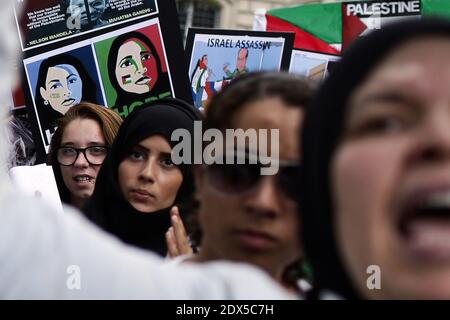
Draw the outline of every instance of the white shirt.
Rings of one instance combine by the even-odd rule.
[[[221,262],[191,266],[187,265],[177,266],[164,265],[164,260],[150,253],[126,246],[111,236],[104,233],[92,225],[74,210],[66,210],[65,214],[57,213],[33,199],[26,198],[7,192],[0,192],[0,299],[225,299],[289,299],[294,298],[272,281],[262,272],[250,266]]]

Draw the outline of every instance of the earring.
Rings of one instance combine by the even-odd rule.
[[[48,100],[44,100],[44,105],[48,105],[49,103],[49,101]]]

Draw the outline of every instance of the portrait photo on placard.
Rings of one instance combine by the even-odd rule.
[[[26,50],[52,43],[68,38],[72,38],[85,33],[141,18],[154,15],[158,13],[158,6],[156,0],[42,0],[36,1],[24,0],[15,2],[15,8],[17,23],[21,37],[22,43],[22,49]]]

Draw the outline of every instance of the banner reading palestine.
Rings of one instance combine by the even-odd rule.
[[[350,45],[357,37],[366,35],[369,31],[383,28],[386,24],[405,19],[420,18],[422,14],[421,9],[421,0],[410,0],[408,1],[377,1],[351,2],[343,3],[342,7],[343,21],[343,41],[342,45],[344,49]]]
[[[262,10],[255,15],[254,30],[263,31],[290,31],[295,33],[294,49],[311,51],[333,55],[338,54],[358,37],[366,34],[371,30],[381,28],[390,22],[402,19],[433,15],[450,17],[450,0],[409,0],[407,1],[358,1],[339,3],[311,3],[269,10]]]
[[[342,26],[341,3],[330,3],[326,4],[314,3],[313,4],[301,5],[298,6],[274,9],[257,13],[255,20],[255,30],[264,31],[291,32],[295,33],[294,47],[295,49],[312,51],[330,54],[339,54],[342,41]]]

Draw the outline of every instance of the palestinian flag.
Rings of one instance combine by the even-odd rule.
[[[431,16],[436,15],[438,16],[450,18],[450,1],[448,0],[422,0],[422,4],[421,8],[422,12],[422,15],[427,16]]]
[[[343,28],[343,49],[347,48],[354,40],[360,36],[363,36],[373,30],[380,29],[390,23],[405,19],[417,19],[421,17],[421,0],[407,0],[405,1],[369,1],[347,2],[342,4]]]
[[[340,54],[342,39],[342,12],[340,3],[328,3],[324,4],[318,3],[307,4],[264,11],[257,13],[255,24],[255,29],[268,31],[295,32],[294,48],[296,49],[313,51],[330,54]]]
[[[450,18],[450,0],[410,0],[392,1],[350,1],[342,3],[314,3],[276,9],[258,11],[255,16],[254,29],[262,31],[295,32],[294,48],[296,49],[331,54],[338,54],[347,47],[357,38],[364,35],[373,30],[382,28],[389,23],[403,19],[415,19],[425,16],[435,15]]]
[[[342,4],[343,28],[343,50],[359,36],[363,36],[372,30],[380,29],[389,23],[404,19],[417,19],[423,16],[428,16],[435,15],[450,18],[450,0],[408,0],[404,1],[370,1],[348,2]]]

